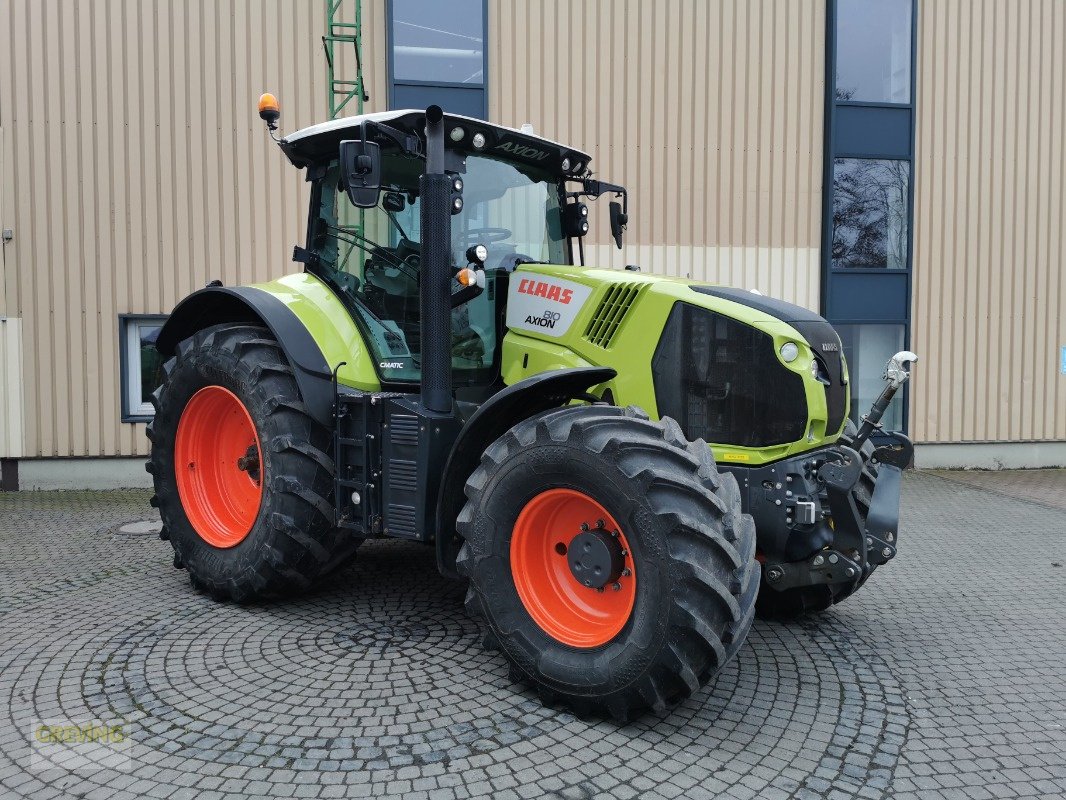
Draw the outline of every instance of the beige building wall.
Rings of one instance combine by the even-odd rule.
[[[232,0],[225,8],[202,2],[0,0],[0,27],[10,47],[0,49],[0,219],[15,235],[4,247],[0,280],[0,457],[141,455],[148,450],[142,424],[120,423],[118,314],[167,313],[179,298],[216,277],[229,284],[268,279],[295,269],[288,255],[303,233],[306,185],[269,141],[253,106],[264,89],[279,94],[285,131],[322,120],[327,115],[323,4],[301,0]],[[488,24],[490,118],[507,125],[533,123],[538,133],[590,149],[598,176],[630,187],[632,221],[621,254],[603,240],[589,242],[588,261],[750,287],[816,309],[818,304],[823,132],[825,0],[584,0],[490,0]],[[1056,0],[920,2],[914,275],[913,348],[922,355],[912,392],[911,430],[919,442],[1066,440],[1066,377],[1058,375],[1059,347],[1066,343],[1066,282],[1057,259],[1065,244],[1063,130],[1066,89],[1066,6]],[[372,111],[386,106],[385,0],[364,0],[364,61]],[[350,72],[355,60],[345,51],[339,63]]]
[[[586,253],[586,262],[618,266],[634,262],[646,270],[752,288],[814,309],[818,308],[824,94],[825,0],[587,0],[578,4],[564,0],[492,0],[489,4],[489,109],[492,120],[516,127],[531,121],[539,134],[587,149],[598,177],[628,186],[631,222],[621,254],[604,238]],[[593,230],[606,231],[606,203],[591,208],[601,218]]]
[[[283,130],[293,130],[326,117],[326,72],[321,40],[325,24],[323,3],[303,0],[227,0],[224,8],[211,2],[0,0],[0,214],[15,238],[3,247],[0,316],[21,320],[25,451],[0,452],[0,456],[109,456],[147,453],[143,424],[120,423],[119,313],[167,313],[181,297],[217,278],[229,285],[267,279],[295,270],[288,256],[301,237],[307,208],[303,173],[293,169],[270,141],[255,109],[259,93],[270,90],[281,98]],[[383,4],[365,1],[367,63],[384,64]],[[16,325],[0,327],[0,381],[16,369],[8,355]],[[371,69],[369,92],[374,103],[385,104],[384,69]]]
[[[911,423],[914,437],[922,442],[1066,441],[1066,375],[1060,374],[1060,348],[1066,345],[1066,278],[1062,262],[1066,246],[1066,161],[1066,48],[1066,5],[1058,0],[941,0],[919,3],[918,46],[913,334],[913,349],[922,355],[912,391]]]

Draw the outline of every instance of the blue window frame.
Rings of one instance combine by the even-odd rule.
[[[486,48],[487,0],[388,0],[389,108],[424,108],[435,102],[447,111],[484,119],[487,115],[487,52]]]
[[[852,380],[852,419],[867,411],[880,389],[879,372],[890,355],[909,346],[912,273],[914,181],[913,177],[916,26],[916,0],[827,0],[826,92],[822,256],[822,312],[841,334]],[[885,417],[886,426],[906,429],[907,388]]]

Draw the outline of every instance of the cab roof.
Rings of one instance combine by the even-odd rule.
[[[586,173],[590,157],[580,150],[518,130],[485,122],[480,119],[444,112],[445,148],[469,153],[482,153],[540,168],[548,172],[562,173],[579,177]],[[340,141],[359,137],[359,126],[365,121],[377,122],[416,136],[425,144],[425,110],[407,109],[373,113],[336,119],[310,126],[283,137],[279,144],[294,166],[301,167],[336,156]],[[474,147],[473,138],[478,132],[485,136],[485,145],[479,150]],[[456,128],[461,129],[462,135],[459,139],[452,138]],[[563,160],[567,159],[567,170],[563,169]]]

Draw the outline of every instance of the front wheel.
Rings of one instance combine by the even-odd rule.
[[[579,713],[607,712],[622,721],[649,707],[659,710],[692,694],[716,675],[739,648],[750,628],[759,581],[753,522],[741,510],[740,494],[733,476],[718,474],[707,444],[687,441],[673,420],[651,421],[640,410],[598,406],[576,406],[552,411],[519,423],[490,447],[465,487],[468,500],[456,527],[463,542],[456,566],[471,581],[466,606],[488,626],[487,641],[497,643],[512,665],[512,677],[533,684],[545,702],[561,701]]]
[[[154,502],[165,526],[161,535],[173,545],[175,566],[187,567],[193,586],[217,599],[245,601],[299,591],[349,558],[361,541],[333,525],[332,493],[334,465],[329,453],[330,434],[306,412],[291,368],[279,344],[265,328],[236,324],[208,328],[180,343],[175,356],[166,363],[164,381],[152,398],[157,412],[147,431],[153,445],[147,468],[154,478]]]

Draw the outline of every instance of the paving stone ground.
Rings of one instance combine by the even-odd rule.
[[[747,643],[714,684],[677,708],[624,727],[544,708],[530,693],[510,684],[502,656],[480,649],[476,627],[462,611],[462,588],[435,576],[431,549],[394,541],[368,543],[355,564],[307,597],[248,608],[217,604],[192,592],[185,573],[171,568],[169,546],[151,534],[118,533],[123,523],[151,519],[143,492],[0,494],[0,754],[0,797],[168,798],[275,797],[492,797],[965,798],[1066,796],[1066,515],[1063,509],[926,473],[907,473],[900,557],[877,572],[862,591],[828,613],[789,625],[757,622]],[[125,738],[118,762],[105,770],[43,757],[37,727],[41,722],[121,724]],[[1056,496],[1066,496],[1066,473],[1060,473]]]

